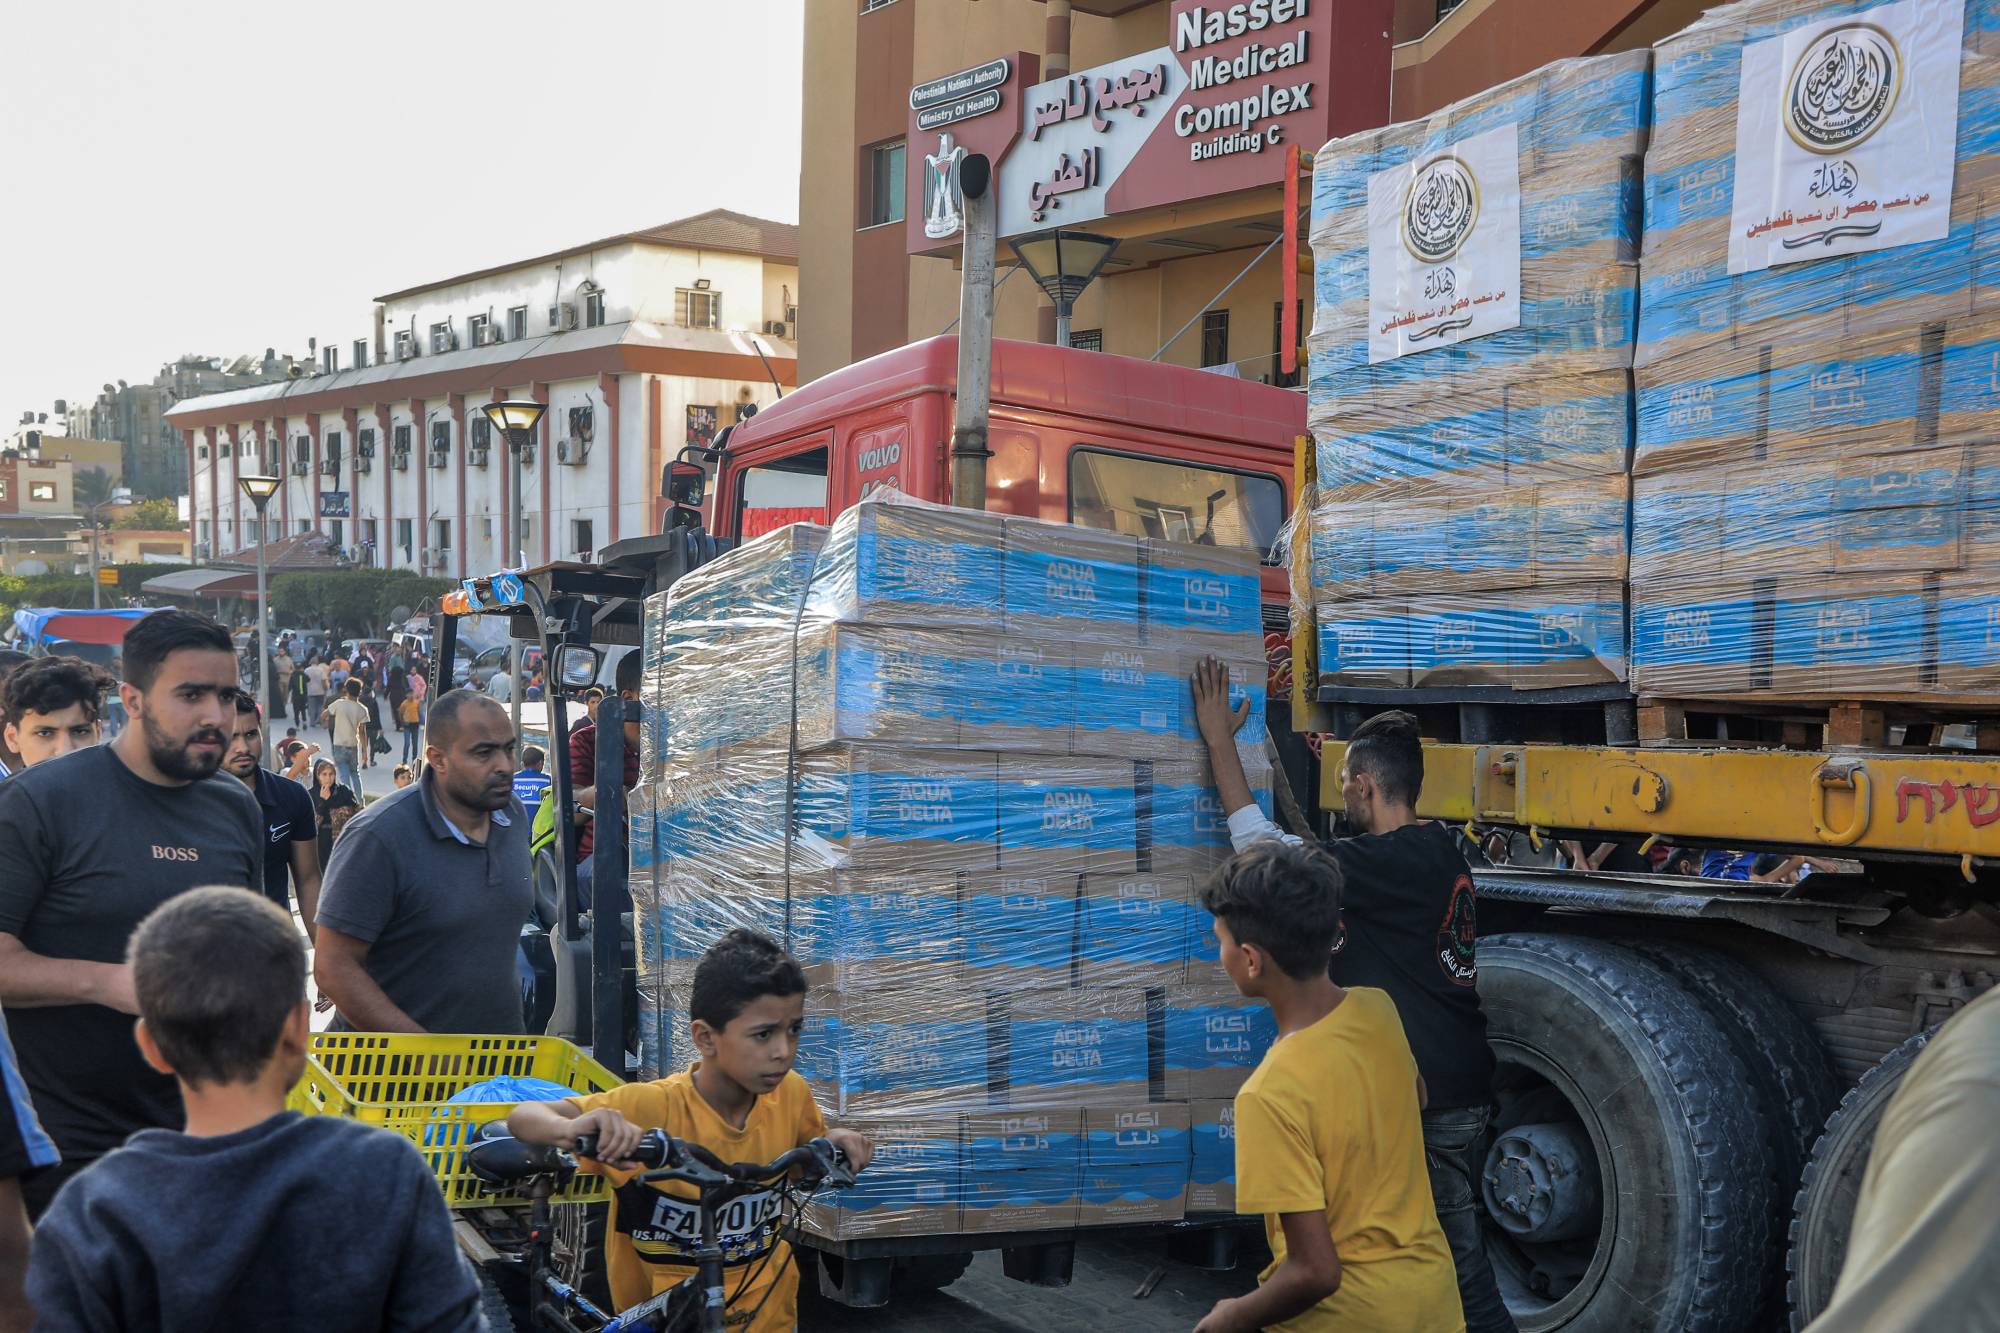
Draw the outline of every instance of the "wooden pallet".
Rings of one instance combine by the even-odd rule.
[[[1861,701],[1775,700],[1764,697],[1731,697],[1696,700],[1642,697],[1637,707],[1638,744],[1649,747],[1693,746],[1723,748],[1742,746],[1810,750],[1829,748],[1941,748],[1945,727],[1969,727],[1973,752],[2000,753],[2000,696]]]

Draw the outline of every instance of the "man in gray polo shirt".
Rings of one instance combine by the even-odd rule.
[[[515,958],[520,931],[532,908],[528,818],[512,791],[516,743],[506,709],[482,695],[460,688],[440,696],[427,711],[427,769],[420,782],[380,799],[349,824],[336,844],[324,877],[317,918],[315,978],[337,1009],[334,1030],[516,1034],[524,1029]]]

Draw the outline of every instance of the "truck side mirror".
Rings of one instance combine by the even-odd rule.
[[[685,508],[698,508],[704,500],[707,472],[698,464],[689,461],[677,460],[668,464],[663,491],[673,505]]]

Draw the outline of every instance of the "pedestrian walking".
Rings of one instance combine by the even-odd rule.
[[[330,667],[315,653],[310,657],[304,672],[307,680],[307,717],[317,722],[321,720],[326,706]]]
[[[318,917],[315,976],[336,1007],[336,1030],[520,1033],[525,1025],[516,967],[519,934],[533,906],[526,812],[512,793],[516,741],[506,710],[468,690],[443,693],[427,713],[426,767],[418,783],[379,799],[348,827],[329,864]]]
[[[383,714],[379,695],[372,674],[356,677],[362,683],[360,700],[369,713],[368,734],[361,747],[361,766],[366,769],[376,766],[376,756],[390,753],[383,726]]]
[[[342,695],[327,706],[326,719],[332,739],[331,751],[341,781],[357,792],[361,791],[360,760],[368,744],[369,711],[361,701],[362,686],[360,681],[351,678],[344,681]]]
[[[135,927],[159,903],[204,884],[254,887],[261,883],[264,834],[258,802],[239,782],[219,772],[241,687],[229,631],[200,614],[166,609],[136,622],[124,637],[122,697],[133,722],[111,745],[89,747],[33,767],[0,785],[0,995],[29,1092],[64,1164],[25,1183],[29,1213],[39,1216],[63,1181],[143,1128],[178,1126],[183,1110],[173,1081],[147,1067],[133,1042],[131,1017],[137,1009],[124,951]]]
[[[300,918],[310,932],[316,911],[321,879],[321,863],[317,854],[316,813],[305,786],[262,766],[264,742],[261,715],[247,696],[239,694],[229,747],[223,761],[223,770],[242,783],[257,800],[262,811],[265,836],[260,891],[281,909],[289,912],[295,894]]]
[[[319,862],[323,867],[329,863],[334,842],[350,820],[361,811],[361,802],[353,790],[339,781],[335,764],[330,759],[320,758],[313,762],[308,793],[314,807],[316,840]]]
[[[407,693],[398,708],[403,746],[402,751],[402,762],[407,765],[415,762],[419,754],[419,747],[422,730],[422,711],[417,696]]]

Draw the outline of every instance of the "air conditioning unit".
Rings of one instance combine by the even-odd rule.
[[[486,325],[479,328],[476,335],[476,345],[482,346],[496,344],[502,342],[502,330],[494,325]]]
[[[391,455],[392,467],[397,470],[408,470],[410,450],[407,446],[392,446]]]
[[[356,475],[368,475],[372,470],[372,450],[368,453],[357,453],[353,463],[353,470]]]
[[[762,329],[763,334],[782,338],[788,337],[788,325],[781,321],[764,321]]]
[[[319,466],[320,474],[326,476],[337,476],[339,469],[339,460],[335,457],[330,457],[321,460]]]
[[[421,563],[424,569],[440,570],[444,568],[447,562],[448,553],[444,548],[430,547],[423,550]]]
[[[563,439],[557,443],[557,460],[561,465],[580,466],[586,462],[590,447],[588,440]]]
[[[549,326],[559,331],[571,331],[577,327],[577,311],[574,303],[564,302],[549,307],[548,318]]]
[[[520,463],[523,468],[534,467],[536,454],[536,444],[531,440],[521,446],[519,453]]]
[[[291,475],[303,477],[310,474],[310,461],[302,459],[295,459],[291,465]]]
[[[468,447],[467,454],[467,462],[473,466],[486,467],[489,461],[490,447],[485,445],[473,445]]]
[[[413,338],[405,343],[400,352],[397,359],[402,361],[416,358],[419,353],[418,348]]]
[[[210,558],[210,544],[205,542],[195,543],[194,550],[194,555],[197,560],[204,560]]]
[[[447,466],[449,459],[449,449],[434,449],[427,450],[427,460],[428,466],[434,469],[442,469]]]

